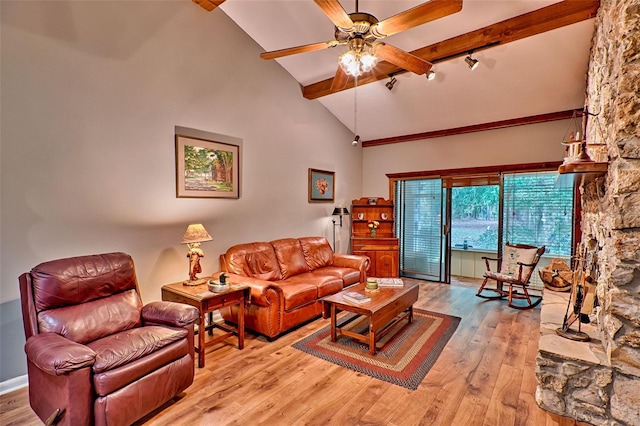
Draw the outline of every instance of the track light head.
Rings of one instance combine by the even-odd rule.
[[[471,70],[475,70],[478,66],[479,64],[478,60],[471,57],[471,52],[465,59],[465,61]]]
[[[426,79],[430,81],[435,79],[436,75],[436,74],[433,70],[429,70],[426,74]]]
[[[387,89],[391,91],[392,90],[394,86],[397,81],[398,80],[394,77],[391,77],[390,81],[389,81],[384,85],[388,88]]]
[[[353,140],[352,143],[353,146],[357,146],[360,139],[360,136],[359,135],[355,135]]]

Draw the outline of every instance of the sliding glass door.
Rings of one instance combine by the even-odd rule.
[[[449,233],[445,232],[447,223],[446,204],[446,193],[443,189],[441,178],[433,179],[407,180],[397,182],[395,187],[396,213],[396,234],[399,239],[400,250],[399,257],[400,276],[404,276],[436,281],[448,281],[447,258],[445,251],[449,244],[448,239]]]
[[[455,175],[435,178],[395,180],[396,235],[399,239],[399,259],[400,275],[441,282],[450,282],[452,246],[457,250],[480,251],[484,250],[501,252],[501,248],[506,242],[546,246],[546,255],[570,258],[572,251],[574,188],[572,184],[564,185],[559,183],[557,172],[553,171],[538,172],[499,173],[468,175]],[[452,211],[455,217],[452,223]]]

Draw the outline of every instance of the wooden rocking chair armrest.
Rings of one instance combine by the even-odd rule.
[[[537,264],[537,262],[532,263],[528,264],[527,263],[517,262],[518,265],[529,267],[535,267]]]
[[[501,260],[501,257],[495,258],[488,257],[486,256],[482,256],[481,259],[488,260],[498,261]]]
[[[501,263],[501,257],[495,258],[488,257],[486,256],[482,256],[481,259],[483,259],[485,262],[486,267],[486,271],[491,272],[491,267],[489,261],[495,261],[497,265],[498,269]]]

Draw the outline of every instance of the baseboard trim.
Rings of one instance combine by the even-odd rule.
[[[24,375],[14,378],[10,379],[6,381],[0,382],[0,396],[5,394],[19,389],[28,386],[28,375]]]

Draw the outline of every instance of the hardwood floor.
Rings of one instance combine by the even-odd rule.
[[[461,323],[434,366],[415,392],[337,366],[292,348],[291,344],[328,324],[328,320],[318,319],[273,341],[247,333],[244,350],[240,351],[235,347],[235,339],[207,349],[206,368],[196,369],[195,380],[179,400],[170,402],[138,423],[146,425],[225,425],[229,424],[312,425],[567,425],[581,424],[572,420],[548,413],[537,406],[534,397],[536,386],[535,372],[540,307],[525,312],[509,308],[505,301],[489,301],[475,297],[478,284],[456,281],[450,285],[422,282],[416,307],[462,317]],[[28,406],[27,388],[0,396],[0,425],[41,424]]]

